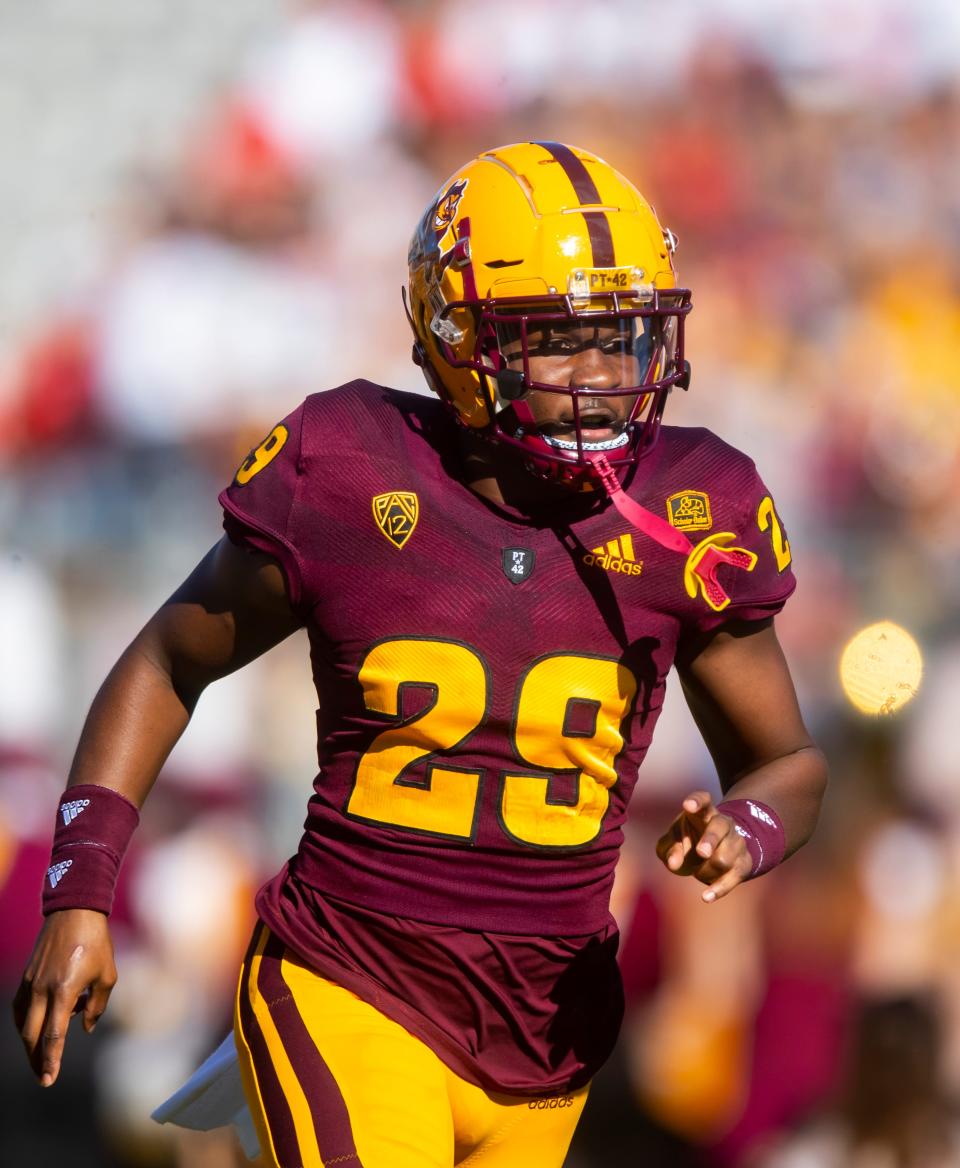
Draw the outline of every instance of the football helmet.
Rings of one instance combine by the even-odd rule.
[[[633,185],[608,164],[587,151],[547,141],[514,144],[484,152],[451,175],[426,209],[408,249],[409,281],[405,302],[415,336],[414,356],[435,391],[465,426],[522,452],[538,473],[582,483],[596,478],[593,463],[600,453],[619,475],[653,447],[669,390],[688,383],[689,368],[684,359],[684,319],[691,306],[689,290],[677,287],[672,260],[676,239]],[[536,381],[530,363],[543,339],[567,329],[598,344],[601,332],[627,354],[615,389]],[[626,417],[614,437],[596,443],[581,420],[584,397],[627,397]],[[538,426],[527,398],[534,389],[569,397],[570,438],[563,439]]]

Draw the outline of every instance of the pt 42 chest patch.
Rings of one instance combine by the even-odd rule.
[[[394,491],[375,496],[372,500],[373,514],[378,527],[385,537],[398,549],[402,549],[414,531],[419,517],[419,501],[415,492],[403,491]]]
[[[511,547],[502,549],[502,568],[505,575],[512,583],[517,584],[529,578],[533,570],[535,562],[535,553],[532,549]]]

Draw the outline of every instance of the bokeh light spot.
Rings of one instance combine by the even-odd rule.
[[[908,631],[891,621],[882,621],[870,625],[857,632],[846,645],[841,656],[839,670],[843,692],[852,705],[860,712],[869,715],[889,715],[896,712],[915,696],[921,680],[923,664],[921,649]]]

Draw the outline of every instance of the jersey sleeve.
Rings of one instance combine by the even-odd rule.
[[[261,443],[250,452],[239,466],[232,482],[218,497],[224,512],[224,529],[233,543],[265,553],[278,561],[285,575],[291,604],[299,604],[303,590],[303,567],[294,532],[295,509],[303,483],[304,467],[302,436],[305,405],[300,406],[274,427]]]
[[[692,627],[699,631],[707,631],[730,621],[758,621],[770,618],[780,611],[796,587],[789,539],[772,497],[751,461],[744,459],[728,489],[737,503],[734,522],[719,525],[728,538],[716,540],[721,551],[733,553],[730,562],[721,562],[716,570],[716,578],[730,601],[717,608],[698,595]]]

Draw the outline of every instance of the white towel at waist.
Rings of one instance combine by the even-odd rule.
[[[229,1034],[184,1085],[152,1112],[151,1117],[159,1123],[169,1123],[192,1130],[205,1131],[231,1124],[235,1125],[242,1148],[249,1159],[254,1159],[260,1152],[260,1147],[243,1091],[233,1034]]]

